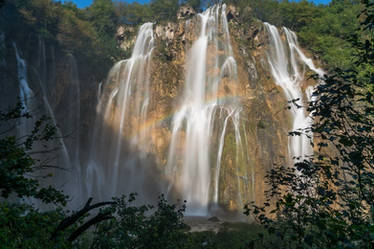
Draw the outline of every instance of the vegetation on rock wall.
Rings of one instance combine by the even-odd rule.
[[[271,187],[267,193],[268,201],[262,208],[255,205],[248,206],[246,213],[254,216],[266,228],[268,232],[280,238],[280,243],[275,244],[271,242],[267,243],[267,248],[279,247],[284,248],[374,248],[374,226],[373,219],[374,204],[373,200],[374,186],[374,152],[373,148],[374,140],[373,134],[374,124],[374,99],[371,90],[374,83],[374,71],[343,70],[338,68],[330,70],[314,94],[317,99],[311,103],[309,108],[317,122],[311,127],[315,135],[315,140],[318,151],[314,157],[304,161],[296,163],[294,168],[276,167],[267,175],[267,180]],[[374,35],[373,31],[374,9],[374,2],[363,1],[364,8],[360,16],[360,34],[365,34],[364,39],[355,32],[351,36],[352,45],[357,53],[352,59],[355,67],[374,66]],[[291,135],[299,135],[301,132],[292,132]]]
[[[185,0],[181,1],[177,0],[153,0],[146,4],[139,4],[138,2],[128,3],[121,1],[115,1],[117,15],[119,16],[122,23],[127,24],[141,24],[145,22],[154,22],[156,23],[170,21],[175,21],[177,17],[176,14],[180,6],[186,5],[190,6],[197,11],[201,10],[201,0]]]
[[[136,2],[129,4],[121,1],[101,0],[95,0],[92,5],[84,9],[79,9],[71,2],[60,3],[47,0],[26,1],[22,0],[7,0],[2,10],[0,30],[13,35],[12,30],[17,30],[16,35],[21,41],[32,30],[37,34],[52,40],[58,40],[65,49],[73,51],[75,55],[82,54],[88,58],[91,64],[97,64],[98,70],[102,64],[107,65],[105,69],[124,55],[117,47],[114,37],[115,31],[119,24],[136,25],[149,21],[154,22],[163,22],[175,20],[179,5],[189,5],[199,11],[204,4],[211,4],[215,1],[202,2],[194,0],[185,1],[167,0],[154,0],[147,4],[140,4]],[[252,22],[253,17],[269,22],[278,26],[285,26],[297,32],[303,46],[307,48],[320,57],[327,67],[338,67],[346,69],[353,66],[351,59],[356,51],[349,37],[357,30],[359,22],[356,16],[360,13],[362,6],[358,0],[334,0],[328,5],[316,5],[306,1],[296,2],[269,0],[230,0],[226,2],[235,4],[241,12],[239,20],[242,25],[247,25]]]
[[[361,4],[356,1],[332,1],[329,6],[319,6],[306,2],[242,0],[234,2],[243,11],[238,21],[243,25],[254,20],[251,15],[278,25],[285,25],[297,31],[303,44],[318,54],[330,70],[323,83],[318,88],[316,94],[319,98],[309,107],[318,122],[311,129],[320,136],[314,141],[320,150],[313,160],[297,163],[294,169],[275,167],[266,177],[270,184],[269,201],[264,207],[248,206],[247,213],[253,215],[262,226],[227,228],[215,234],[208,232],[187,234],[182,221],[184,208],[169,204],[161,197],[156,210],[149,206],[132,206],[134,196],[119,198],[109,202],[94,204],[89,200],[83,208],[72,213],[62,210],[59,204],[65,204],[66,196],[56,189],[41,187],[40,181],[29,177],[38,167],[30,152],[36,142],[52,139],[55,131],[45,118],[36,122],[34,131],[22,142],[7,134],[8,129],[0,130],[0,189],[2,197],[0,208],[0,243],[2,248],[207,248],[370,248],[374,246],[373,203],[374,184],[373,165],[373,87],[374,78],[373,1],[363,0]],[[81,10],[71,3],[60,3],[47,0],[8,0],[2,7],[0,17],[0,29],[10,39],[18,41],[28,40],[30,34],[40,36],[64,50],[71,51],[97,71],[98,76],[103,78],[111,64],[122,56],[113,37],[118,24],[136,25],[146,21],[172,21],[180,3],[172,0],[156,0],[147,5],[114,3],[109,0],[95,0],[92,6]],[[36,209],[30,205],[13,201],[14,195],[21,197],[33,197],[52,205],[52,211],[45,212]],[[0,122],[29,117],[20,106],[10,112],[0,114]],[[266,120],[259,120],[253,129],[268,130]],[[326,154],[325,147],[332,147],[336,154]],[[188,1],[195,8],[200,8],[199,1]],[[227,136],[227,144],[234,146],[233,137]],[[224,157],[231,153],[229,146],[224,152]],[[90,217],[88,211],[99,210]],[[86,232],[89,227],[93,227],[93,232]],[[354,18],[361,13],[360,19]],[[296,131],[290,135],[299,135]]]
[[[326,63],[326,67],[339,67],[347,69],[353,65],[351,59],[354,53],[354,47],[349,38],[352,33],[358,28],[359,22],[356,16],[360,13],[362,6],[358,0],[333,0],[327,5],[316,5],[311,2],[305,1],[296,2],[292,1],[260,0],[233,0],[229,1],[243,9],[250,7],[250,11],[241,18],[248,18],[247,16],[254,16],[263,21],[279,26],[285,26],[297,32],[302,45],[310,50]]]

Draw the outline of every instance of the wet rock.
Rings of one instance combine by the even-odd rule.
[[[191,230],[191,226],[187,224],[183,223],[182,226],[182,228],[181,229],[185,231],[190,231]]]
[[[249,162],[242,157],[237,164],[235,160],[236,142],[233,126],[227,126],[222,157],[221,172],[219,178],[219,204],[226,211],[238,211],[246,202],[253,201],[261,206],[264,201],[263,191],[268,187],[263,180],[266,173],[275,163],[285,164],[288,159],[288,131],[291,126],[289,112],[284,107],[287,102],[282,91],[276,87],[271,76],[267,55],[268,33],[264,32],[263,23],[254,18],[244,19],[242,13],[252,11],[248,9],[239,9],[229,5],[226,9],[227,18],[231,20],[229,25],[232,49],[237,65],[238,78],[233,85],[225,71],[208,71],[210,77],[214,77],[217,73],[221,73],[225,78],[222,82],[220,90],[220,96],[239,96],[243,107],[241,114],[245,121],[242,129],[243,133],[243,144],[248,148]],[[156,48],[153,55],[151,81],[155,89],[154,96],[154,102],[158,105],[151,106],[159,117],[163,117],[172,112],[175,105],[184,88],[186,64],[191,46],[200,34],[199,24],[200,20],[196,15],[191,18],[187,18],[189,14],[184,10],[178,14],[179,22],[158,24],[155,29]],[[170,129],[166,128],[164,132],[160,133],[153,139],[160,162],[166,163],[168,155],[168,143],[170,136]],[[192,229],[199,230],[209,230],[210,226],[218,227],[221,223],[217,217],[204,218],[204,222],[208,225],[191,225]],[[163,135],[165,139],[155,139]],[[209,61],[210,56],[208,51],[207,60]],[[212,45],[209,49],[215,49]]]
[[[177,18],[178,20],[182,19],[186,19],[191,17],[195,15],[196,15],[196,11],[190,6],[186,5],[185,6],[181,6],[178,11],[177,14]]]
[[[214,216],[210,218],[209,217],[208,221],[215,222],[220,222],[220,219],[218,217]]]
[[[246,63],[248,74],[250,81],[251,88],[255,88],[255,82],[258,78],[256,67],[254,63],[252,61],[248,60],[247,59]]]
[[[136,30],[133,28],[135,27],[122,25],[118,27],[115,36],[117,41],[122,41],[124,40]]]
[[[239,13],[236,7],[232,5],[228,5],[230,6],[227,6],[226,11],[227,20],[229,21],[233,20],[238,21]]]
[[[155,33],[158,38],[161,38],[161,40],[166,41],[167,45],[173,42],[173,41],[175,37],[175,31],[176,33],[177,25],[174,23],[168,22],[167,25],[163,26],[164,25],[157,25],[155,28]]]
[[[166,33],[165,31],[166,41],[168,42],[172,42],[173,38],[174,40],[175,30],[175,24],[169,22],[166,27]]]
[[[118,46],[124,50],[126,50],[130,49],[135,42],[135,34],[134,36],[135,28],[132,26],[128,26],[122,25],[117,28],[117,30],[115,36]]]
[[[156,37],[158,37],[162,39],[164,36],[165,38],[165,30],[164,26],[160,25],[156,25],[155,29],[155,33]]]

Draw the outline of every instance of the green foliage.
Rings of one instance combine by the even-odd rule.
[[[1,248],[7,249],[20,248],[36,249],[45,248],[45,249],[52,248],[72,248],[71,245],[68,241],[64,240],[62,236],[55,241],[49,240],[50,235],[65,214],[60,210],[45,212],[40,212],[29,206],[25,205],[21,205],[11,204],[7,202],[0,202],[0,238]]]
[[[358,27],[359,23],[356,17],[359,13],[360,9],[360,5],[356,2],[352,1],[335,1],[328,7],[321,10],[321,15],[316,17],[304,26],[299,29],[300,33],[299,34],[301,41],[304,45],[310,47],[315,52],[320,55],[322,60],[330,67],[339,67],[345,69],[352,68],[352,57],[354,53],[354,49],[349,38],[353,34]]]
[[[147,22],[159,22],[176,21],[177,12],[180,6],[185,5],[190,6],[197,11],[201,11],[201,0],[186,0],[182,1],[176,0],[153,0],[146,4],[140,4],[137,2],[128,3],[118,0],[114,2],[115,7],[115,11],[120,20],[120,23],[128,24],[137,25]]]
[[[156,20],[172,20],[176,18],[176,13],[179,7],[179,0],[152,0],[150,4],[150,8],[151,8],[153,13],[155,16]]]
[[[30,134],[25,137],[5,136],[0,139],[0,189],[3,199],[0,205],[0,243],[2,248],[72,248],[74,243],[75,248],[83,248],[88,245],[92,248],[181,248],[185,239],[183,218],[184,204],[179,208],[175,205],[168,204],[164,197],[160,196],[156,209],[149,205],[137,206],[133,205],[135,194],[128,197],[114,198],[114,201],[91,204],[93,198],[89,199],[82,209],[76,211],[71,214],[61,209],[58,204],[66,204],[67,197],[57,190],[51,187],[45,188],[40,187],[41,180],[30,176],[37,170],[48,166],[38,165],[38,160],[32,158],[30,154],[35,152],[34,148],[37,142],[39,146],[44,142],[55,138],[56,128],[48,123],[49,118],[43,117],[35,122],[34,127]],[[22,104],[18,104],[14,109],[4,113],[0,113],[0,127],[5,128],[0,134],[5,135],[16,127],[16,121],[22,119],[31,119],[30,115],[23,110]],[[52,203],[49,207],[51,211],[42,212],[29,205],[21,204],[20,198],[33,197],[46,203]],[[91,233],[92,240],[80,239],[87,230],[96,225],[95,231]],[[10,201],[12,192],[18,195],[16,200]],[[90,211],[99,209],[94,215],[90,215]],[[40,146],[47,150],[46,146]]]
[[[131,3],[131,4],[124,2],[120,1],[115,3],[116,7],[117,15],[121,17],[121,22],[127,24],[141,24],[150,21],[154,20],[153,17],[153,12],[149,5],[147,4],[140,4],[136,2]]]
[[[32,175],[37,168],[43,168],[45,165],[37,165],[37,160],[33,159],[29,154],[36,142],[46,142],[54,138],[56,131],[55,127],[50,124],[48,118],[44,117],[36,121],[33,129],[27,137],[18,139],[14,136],[7,136],[0,139],[0,191],[2,197],[7,198],[14,192],[19,198],[28,197],[34,197],[41,200],[46,203],[64,204],[65,206],[67,197],[57,190],[51,187],[40,187],[38,180],[26,176],[28,175]],[[22,105],[18,104],[14,109],[6,113],[0,113],[0,121],[5,122],[9,122],[13,120],[22,118],[26,119],[32,117],[28,114],[22,112]]]
[[[370,70],[359,71],[353,70],[343,70],[338,68],[330,71],[324,79],[324,83],[320,84],[314,94],[317,98],[310,106],[310,111],[317,121],[312,127],[317,143],[318,153],[309,160],[296,163],[294,168],[277,166],[265,177],[271,187],[267,193],[268,201],[263,207],[252,205],[246,207],[246,215],[252,215],[272,233],[280,238],[280,242],[277,246],[283,248],[374,248],[374,225],[373,221],[374,199],[374,149],[374,99],[371,91],[374,81],[374,72]],[[374,66],[373,48],[374,44],[372,23],[374,12],[374,4],[363,1],[364,8],[361,15],[360,24],[360,30],[351,35],[351,42],[357,54],[352,60],[357,68]],[[266,248],[274,248],[274,244],[268,243]],[[297,135],[301,132],[292,132],[291,135]]]
[[[122,58],[122,51],[118,48],[114,37],[118,22],[118,18],[115,14],[113,5],[111,1],[97,1],[88,9],[78,9],[75,5],[70,2],[64,4],[50,0],[37,0],[33,1],[17,0],[7,0],[0,13],[0,28],[5,34],[7,38],[22,44],[26,40],[37,40],[41,38],[45,40],[47,44],[51,44],[60,51],[74,54],[80,64],[85,65],[84,69],[93,72],[97,79],[105,77],[108,70],[112,66],[113,62]]]
[[[20,201],[13,203],[7,200],[15,194],[18,200],[28,197],[32,197],[47,203],[58,205],[66,205],[67,197],[62,192],[50,186],[46,187],[41,187],[38,179],[32,176],[38,169],[42,169],[48,167],[39,163],[39,161],[31,157],[31,153],[35,153],[34,147],[37,142],[40,145],[55,138],[56,132],[56,128],[50,124],[48,118],[43,117],[35,121],[34,127],[30,133],[25,137],[5,136],[15,128],[16,121],[24,121],[32,118],[28,113],[24,112],[22,104],[19,103],[15,108],[5,113],[0,113],[0,125],[1,129],[6,129],[1,131],[2,138],[0,140],[0,189],[2,200],[0,204],[0,240],[1,248],[71,248],[70,243],[60,237],[53,241],[48,239],[51,233],[55,228],[58,223],[65,215],[57,205],[55,211],[41,212],[26,204],[19,204]],[[46,147],[40,146],[46,150]]]
[[[198,12],[201,11],[202,6],[202,2],[204,1],[198,0],[184,0],[179,2],[182,5],[186,5],[191,6],[194,10]]]
[[[277,25],[284,25],[298,32],[302,44],[318,54],[328,67],[341,67],[331,71],[317,91],[318,99],[310,108],[318,122],[313,128],[320,151],[313,160],[297,163],[295,168],[276,167],[266,176],[271,188],[267,193],[269,200],[264,207],[248,206],[247,213],[252,215],[263,225],[239,229],[227,227],[217,233],[207,232],[186,234],[183,219],[184,206],[169,205],[161,195],[158,206],[134,206],[134,195],[114,199],[114,203],[101,203],[90,205],[90,199],[84,208],[69,215],[55,206],[54,211],[42,212],[26,205],[9,204],[8,199],[0,203],[0,243],[2,248],[71,248],[73,242],[75,248],[307,248],[372,248],[374,241],[373,212],[374,208],[373,139],[373,84],[374,80],[373,1],[364,0],[360,5],[357,1],[342,0],[333,1],[327,6],[317,6],[306,1],[296,2],[269,0],[232,0],[241,10],[240,22],[244,26],[253,21],[252,15]],[[173,20],[180,4],[187,4],[197,9],[202,5],[199,1],[154,0],[149,4],[114,2],[107,0],[95,0],[91,6],[83,10],[70,2],[63,4],[49,0],[8,0],[5,4],[1,1],[0,28],[11,40],[29,40],[29,34],[40,37],[66,51],[74,53],[79,60],[88,62],[96,74],[104,77],[113,61],[125,55],[117,48],[114,36],[118,23],[137,25],[146,21],[161,22]],[[29,155],[35,142],[47,141],[54,137],[55,129],[48,124],[48,119],[44,117],[35,123],[35,129],[22,141],[12,135],[0,139],[0,189],[2,197],[33,197],[48,203],[65,204],[67,197],[53,187],[42,188],[38,179],[27,177],[41,166]],[[9,113],[0,113],[0,122],[31,117],[18,107]],[[89,216],[88,211],[102,207],[96,214]],[[90,233],[86,232],[92,225],[96,228]],[[354,18],[361,12],[361,19]],[[259,122],[258,127],[263,128],[264,124]],[[217,1],[205,1],[212,4]]]
[[[172,249],[181,248],[185,235],[183,231],[184,226],[183,221],[183,213],[185,209],[185,204],[179,208],[175,205],[169,205],[162,195],[159,198],[156,211],[153,206],[145,205],[137,207],[132,204],[135,200],[135,195],[131,194],[128,199],[124,196],[120,198],[115,198],[115,203],[112,207],[114,216],[112,220],[99,224],[94,232],[93,244],[90,248],[137,248]]]
[[[189,0],[185,1],[173,0],[154,0],[147,4],[140,4],[136,2],[130,3],[119,1],[115,2],[117,16],[119,16],[121,23],[137,25],[147,22],[160,22],[175,21],[176,17],[177,11],[181,5],[188,5],[196,10],[200,10],[200,0]]]
[[[115,15],[114,5],[111,0],[94,0],[93,4],[88,8],[88,14],[90,22],[92,23],[95,29],[98,33],[100,37],[113,37],[118,21],[116,14]]]
[[[300,40],[303,46],[308,48],[321,58],[327,67],[339,67],[346,69],[353,67],[351,59],[354,53],[354,49],[349,38],[355,31],[358,27],[359,23],[356,17],[360,12],[361,6],[357,0],[351,0],[333,1],[328,5],[316,5],[308,1],[302,1],[298,2],[292,1],[262,0],[233,0],[228,2],[236,4],[243,10],[249,6],[253,11],[245,13],[243,11],[242,15],[252,16],[253,15],[263,21],[271,23],[278,26],[285,26],[297,32]]]
[[[275,238],[269,236],[261,237],[257,235],[262,233],[266,231],[260,226],[256,224],[240,223],[224,223],[222,228],[216,232],[211,231],[197,232],[190,233],[185,244],[186,248],[197,249],[195,248],[218,249],[225,249],[229,248],[236,249],[247,249],[254,248],[261,249],[264,241],[270,241]]]

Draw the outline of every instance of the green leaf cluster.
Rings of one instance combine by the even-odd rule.
[[[132,203],[135,201],[135,194],[131,194],[128,198],[124,196],[123,197],[114,199],[115,203],[112,207],[114,218],[106,222],[100,223],[96,228],[94,232],[91,248],[153,248],[166,249],[182,248],[183,243],[185,236],[184,232],[183,213],[185,210],[185,205],[183,204],[179,207],[176,205],[168,204],[164,197],[160,195],[158,203],[156,208],[150,205],[137,206]]]
[[[34,122],[34,127],[30,133],[24,137],[18,137],[7,134],[17,128],[17,121],[33,117],[24,111],[23,105],[20,103],[13,109],[0,115],[0,130],[2,137],[0,141],[0,191],[2,198],[0,205],[0,248],[87,248],[181,248],[185,239],[185,226],[183,222],[184,202],[179,206],[169,204],[163,196],[159,197],[157,207],[146,205],[138,206],[134,205],[136,194],[132,194],[128,197],[115,198],[110,202],[102,202],[91,204],[93,198],[89,199],[82,209],[70,213],[60,206],[66,204],[67,198],[62,192],[50,186],[44,188],[44,178],[39,178],[33,175],[50,166],[41,164],[31,156],[36,154],[51,151],[48,146],[40,146],[45,142],[56,139],[56,128],[48,123],[49,119],[44,117]],[[50,204],[47,211],[38,210],[25,200],[29,197]],[[36,146],[44,149],[38,152],[34,150]],[[91,226],[95,228],[92,232],[86,233]]]
[[[246,214],[251,215],[267,228],[268,232],[279,237],[281,242],[278,246],[282,248],[374,248],[374,224],[373,219],[374,197],[374,99],[371,90],[374,84],[374,71],[335,68],[330,70],[314,93],[316,100],[310,103],[309,111],[313,114],[315,122],[311,128],[315,135],[312,143],[317,149],[316,154],[309,159],[297,163],[291,168],[277,165],[266,177],[270,187],[267,193],[268,201],[263,208],[253,204],[246,207]],[[373,55],[374,41],[372,20],[374,15],[374,2],[362,1],[363,9],[360,15],[360,28],[349,37],[356,52],[352,62],[357,69],[374,66],[374,59]],[[266,246],[273,249],[275,245],[270,243]],[[294,132],[290,135],[298,135]]]
[[[43,143],[53,139],[56,135],[56,128],[49,123],[49,119],[45,117],[41,117],[40,119],[35,121],[34,129],[25,137],[17,138],[14,136],[6,136],[0,139],[0,192],[2,197],[6,198],[10,197],[13,193],[17,195],[18,198],[33,197],[41,200],[46,203],[52,203],[65,205],[67,197],[57,190],[50,186],[46,187],[41,187],[38,180],[27,176],[31,176],[38,167],[40,169],[46,166],[41,164],[35,159],[30,156],[33,146],[37,142]],[[3,125],[15,120],[31,118],[30,114],[22,112],[23,108],[21,104],[19,104],[13,109],[6,113],[0,113],[0,120],[3,124],[0,128],[5,127],[9,127],[9,125]]]
[[[297,32],[302,45],[310,50],[324,62],[327,68],[338,67],[345,69],[353,68],[352,59],[355,49],[349,37],[355,33],[359,25],[359,21],[356,17],[360,13],[362,6],[358,0],[333,0],[327,5],[316,5],[310,1],[303,0],[298,2],[294,1],[260,0],[232,0],[227,2],[238,5],[240,9],[251,8],[251,12],[245,14],[252,15],[259,19],[273,24],[277,26],[285,26]]]
[[[1,248],[7,249],[22,248],[35,249],[46,248],[60,248],[58,249],[72,248],[70,243],[61,236],[55,241],[49,240],[50,234],[52,233],[56,226],[62,219],[66,215],[61,210],[57,210],[46,212],[41,212],[27,205],[22,205],[12,204],[8,202],[0,202],[0,236]]]

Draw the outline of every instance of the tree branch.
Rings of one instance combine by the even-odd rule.
[[[76,222],[87,213],[91,210],[100,207],[113,204],[116,203],[112,201],[110,202],[101,202],[91,205],[90,205],[93,199],[92,197],[87,200],[87,201],[85,205],[82,209],[70,216],[61,221],[60,223],[51,236],[51,239],[56,239],[57,235],[59,232],[64,230],[75,223]]]

